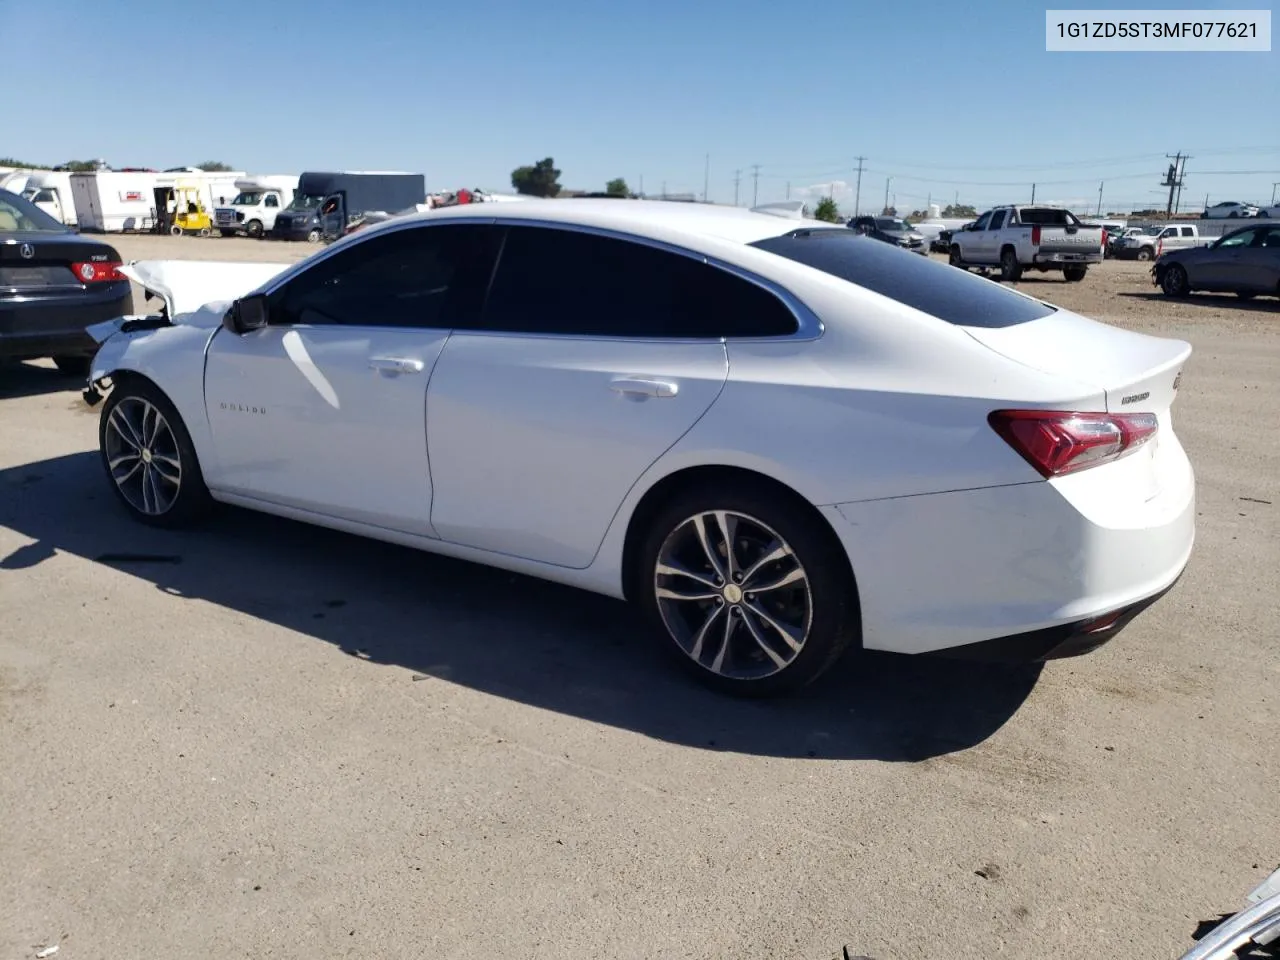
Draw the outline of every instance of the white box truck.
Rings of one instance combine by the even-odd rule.
[[[299,181],[299,175],[264,175],[247,177],[235,181],[237,193],[229,206],[216,206],[214,215],[215,225],[223,237],[243,234],[258,239],[274,229],[278,214],[292,203]]]
[[[156,204],[155,189],[163,181],[172,184],[173,176],[150,171],[99,171],[88,173],[76,173],[69,176],[76,219],[81,230],[95,232],[150,231],[156,222]]]
[[[67,171],[41,171],[29,176],[20,194],[61,223],[74,227],[78,224],[74,202],[71,190],[71,173]]]

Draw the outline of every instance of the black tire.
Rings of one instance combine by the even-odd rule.
[[[246,225],[246,230],[247,236],[253,239],[258,239],[262,237],[264,231],[263,224],[257,220],[251,220]]]
[[[1013,247],[1006,246],[1001,252],[1000,259],[1000,280],[1008,282],[1017,282],[1022,277],[1023,267],[1018,263],[1016,251]]]
[[[306,239],[308,243],[319,243],[323,237],[322,231],[318,228],[313,228],[308,233]]]
[[[126,377],[116,383],[103,405],[99,426],[99,447],[101,460],[108,483],[131,517],[149,525],[164,528],[177,528],[191,525],[208,513],[214,504],[203,478],[197,455],[189,433],[176,409],[162,391],[149,381],[138,377]],[[109,440],[109,430],[125,436],[112,425],[113,413],[125,403],[120,415],[127,417],[139,402],[149,405],[159,412],[168,430],[168,438],[156,438],[151,442],[156,452],[144,447],[137,466],[145,472],[158,463],[177,461],[179,481],[176,494],[162,511],[147,513],[131,501],[114,478],[110,463],[109,445],[114,453],[121,449],[117,440]],[[138,449],[138,444],[126,442],[128,449]]]
[[[1151,261],[1154,257],[1154,251],[1149,247],[1141,247],[1137,253],[1136,258],[1141,261]]]
[[[968,270],[961,258],[961,254],[957,245],[953,244],[949,247],[948,256],[948,261],[951,266],[958,268]]]
[[[1235,219],[1239,217],[1239,213],[1233,210],[1228,216],[1229,219]]]
[[[236,230],[232,229],[220,228],[219,231],[222,237],[227,238],[232,237],[236,235]]]
[[[68,376],[87,377],[90,371],[92,357],[85,355],[59,355],[52,358],[55,365],[60,373]]]
[[[183,229],[179,226],[175,224],[170,227],[169,230],[170,235],[175,236],[180,236],[184,233]]]
[[[855,587],[844,550],[820,516],[804,502],[766,483],[740,482],[702,485],[682,490],[657,511],[643,532],[630,593],[653,623],[664,648],[703,684],[737,697],[768,697],[793,692],[811,683],[835,663],[850,646],[859,646],[861,622]],[[724,594],[715,600],[666,602],[667,617],[657,595],[658,564],[673,544],[688,544],[693,552],[674,554],[684,568],[704,556],[690,518],[719,511],[740,515],[735,553],[744,567],[759,559],[776,536],[792,549],[789,557],[767,565],[732,594],[733,582],[723,583]],[[783,642],[781,634],[753,612],[759,608],[785,626],[788,619],[808,626],[796,653]],[[789,585],[769,593],[769,602],[745,592],[751,583],[782,578],[792,571],[795,563],[803,574],[803,586]],[[699,662],[679,642],[676,633],[694,633],[693,623],[713,623]],[[717,628],[730,622],[728,654],[719,673],[712,668],[724,635]],[[708,523],[709,537],[722,549],[725,538]],[[767,655],[752,635],[763,636],[776,653]],[[700,582],[675,576],[675,584],[689,584],[698,591]],[[777,655],[791,658],[784,664],[778,664]],[[686,644],[693,644],[694,636],[685,636]],[[714,577],[712,564],[703,566]],[[666,587],[674,578],[664,575]]]
[[[1167,296],[1177,298],[1186,298],[1190,292],[1188,276],[1185,269],[1181,264],[1174,263],[1168,265],[1160,276],[1160,284],[1163,291]]]
[[[1086,278],[1087,272],[1087,267],[1083,266],[1072,266],[1065,267],[1063,272],[1065,281],[1070,282],[1079,282]]]

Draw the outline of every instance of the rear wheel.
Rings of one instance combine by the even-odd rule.
[[[246,226],[246,233],[250,238],[257,239],[263,235],[264,230],[263,225],[260,221],[252,220]]]
[[[1064,279],[1068,282],[1078,282],[1083,280],[1087,274],[1087,267],[1081,266],[1073,266],[1064,268]]]
[[[99,428],[100,454],[104,469],[115,493],[133,517],[141,522],[158,527],[180,527],[195,521],[212,507],[213,502],[205,484],[191,438],[177,411],[162,391],[148,381],[127,377],[114,387],[103,406]]]
[[[665,647],[703,683],[733,695],[755,697],[792,692],[810,683],[830,667],[859,636],[860,623],[856,592],[843,550],[808,506],[761,484],[705,485],[682,492],[658,512],[645,532],[634,595],[665,637]]]
[[[1182,265],[1176,263],[1168,265],[1160,279],[1161,287],[1167,296],[1180,298],[1185,297],[1189,294],[1189,280],[1185,269]]]
[[[1001,272],[1001,280],[1008,282],[1016,282],[1021,278],[1022,268],[1018,261],[1016,252],[1013,247],[1005,247],[1001,252],[1000,260]]]
[[[52,358],[55,365],[60,372],[68,376],[87,376],[90,370],[92,358],[86,355],[59,355]]]

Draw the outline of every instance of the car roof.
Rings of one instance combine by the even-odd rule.
[[[446,219],[485,220],[501,217],[505,220],[533,220],[609,230],[662,240],[672,240],[679,236],[696,237],[747,244],[806,228],[828,226],[815,221],[803,221],[722,205],[668,201],[572,199],[538,199],[495,206],[485,203],[453,206],[395,219],[377,228],[414,221],[425,223]]]

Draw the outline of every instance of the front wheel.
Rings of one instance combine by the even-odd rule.
[[[1189,293],[1189,280],[1185,269],[1182,265],[1175,263],[1168,266],[1160,279],[1161,288],[1167,296],[1179,298],[1186,297]]]
[[[1087,274],[1087,268],[1083,266],[1074,266],[1064,268],[1064,279],[1068,282],[1078,282],[1083,280]]]
[[[114,492],[135,519],[153,526],[172,528],[190,524],[211,509],[213,502],[207,489],[189,433],[169,399],[149,381],[127,377],[111,390],[100,415],[99,436],[101,461]]]
[[[260,221],[252,220],[246,226],[246,232],[248,236],[253,239],[260,239],[264,231],[263,225]]]
[[[662,509],[645,532],[634,595],[655,623],[669,651],[703,683],[731,695],[757,697],[792,692],[814,681],[859,639],[860,619],[854,583],[842,548],[812,509],[774,490],[747,484],[739,487],[709,486],[684,491]]]
[[[948,259],[951,266],[963,269],[967,269],[961,257],[960,251],[957,246],[952,245],[948,252]]]
[[[176,224],[171,226],[169,231],[172,236],[181,236],[184,232],[182,227]]]
[[[1154,253],[1152,249],[1148,247],[1142,247],[1137,254],[1137,259],[1141,261],[1149,261],[1153,259]]]
[[[322,238],[322,234],[321,230],[317,228],[313,228],[308,233],[306,238],[308,243],[318,243]]]

